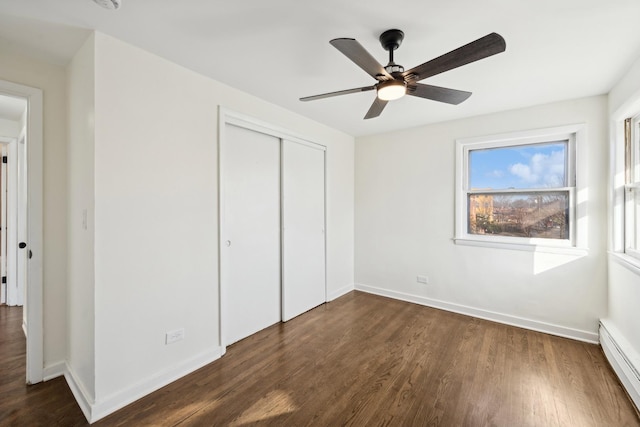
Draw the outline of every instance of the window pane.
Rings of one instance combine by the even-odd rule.
[[[567,182],[567,151],[568,141],[557,141],[548,143],[511,146],[505,147],[474,150],[469,150],[469,188],[475,190],[506,189],[525,189],[563,187],[569,186]]]
[[[468,194],[468,234],[507,236],[534,238],[569,239],[569,191],[557,192],[488,193]]]
[[[634,192],[634,217],[632,227],[632,233],[634,234],[633,245],[632,249],[637,250],[635,251],[640,251],[640,196],[637,189]]]

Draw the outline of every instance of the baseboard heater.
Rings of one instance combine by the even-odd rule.
[[[599,330],[600,342],[605,355],[634,404],[637,411],[640,406],[640,373],[632,360],[634,356],[628,353],[635,351],[630,347],[621,345],[611,333],[605,324],[601,320]],[[624,340],[621,336],[617,340]]]

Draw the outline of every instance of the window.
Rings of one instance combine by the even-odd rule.
[[[625,221],[625,236],[624,241],[625,253],[640,259],[640,116],[636,116],[625,120],[625,150],[624,154],[625,162],[625,184],[624,189]]]
[[[576,248],[576,142],[581,126],[566,127],[488,137],[457,140],[457,152],[456,243],[505,247],[524,250],[533,250],[537,247]]]

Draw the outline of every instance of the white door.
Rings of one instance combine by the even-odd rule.
[[[6,191],[6,211],[5,224],[3,228],[4,238],[6,241],[6,250],[4,253],[5,260],[6,286],[6,303],[11,306],[22,305],[23,300],[18,283],[18,231],[19,227],[18,208],[18,140],[14,138],[7,141],[5,146],[7,158],[7,163],[2,165],[6,171],[5,182],[3,186]],[[24,222],[24,218],[20,221]]]
[[[222,291],[223,345],[231,344],[281,320],[280,193],[280,139],[225,123],[225,136],[221,142],[221,271]]]
[[[325,153],[323,149],[284,140],[283,145],[283,174],[283,264],[283,320],[286,321],[319,305],[326,301],[325,273],[325,238],[324,234],[325,220],[325,188],[324,183]]]
[[[5,304],[7,301],[7,297],[6,293],[7,289],[7,164],[3,161],[0,165],[0,275],[2,278],[0,302]],[[4,159],[7,155],[7,146],[2,143],[2,156]]]

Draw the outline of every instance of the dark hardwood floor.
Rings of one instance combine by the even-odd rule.
[[[277,324],[231,346],[223,358],[175,382],[98,422],[96,426],[175,426],[231,426],[254,425],[299,426],[306,425],[331,426],[347,425],[360,426],[396,425],[401,426],[640,426],[635,410],[605,359],[599,346],[588,344],[363,293],[354,292],[282,324]],[[24,385],[24,340],[14,318],[21,316],[19,309],[1,307],[0,359],[3,363],[0,390],[0,425],[86,425],[85,421],[63,379],[28,387]]]
[[[49,426],[56,425],[63,426],[86,425],[85,419],[64,379],[60,377],[50,381],[29,386],[25,385],[26,371],[26,342],[22,327],[22,308],[2,305],[0,309],[0,426]]]

